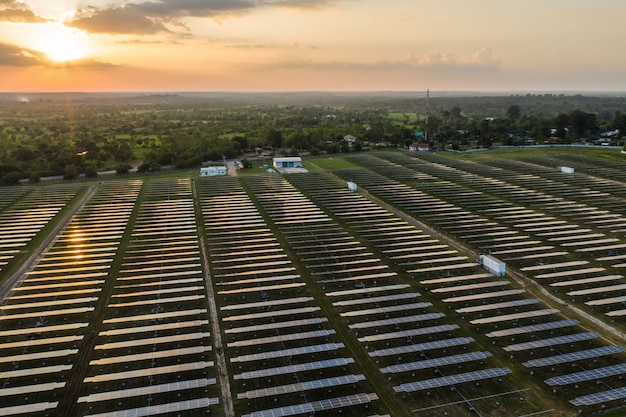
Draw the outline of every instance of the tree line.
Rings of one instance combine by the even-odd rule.
[[[416,141],[427,141],[433,149],[487,147],[496,144],[518,145],[530,143],[568,143],[601,139],[601,132],[618,132],[606,139],[612,144],[623,145],[622,132],[626,132],[626,99],[621,97],[547,96],[454,97],[433,97],[427,105],[423,96],[390,93],[364,94],[216,94],[210,95],[159,95],[117,96],[113,95],[43,96],[25,102],[0,96],[0,184],[9,185],[26,178],[35,183],[43,176],[61,175],[70,180],[81,174],[94,178],[101,170],[115,170],[119,173],[127,172],[132,164],[142,171],[154,171],[165,165],[180,168],[196,167],[205,162],[256,154],[340,153],[380,147],[405,147]],[[343,140],[347,135],[357,138],[356,143]]]

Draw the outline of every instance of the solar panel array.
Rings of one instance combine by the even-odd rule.
[[[363,412],[376,397],[366,393],[365,379],[338,336],[308,290],[305,283],[252,201],[235,178],[202,179],[198,184],[210,263],[223,330],[226,336],[226,355],[234,371],[234,390],[238,398],[245,401],[240,404],[242,414],[253,416],[290,415],[310,410],[352,407]],[[298,216],[302,221],[309,217],[302,212]],[[347,395],[336,397],[339,392]]]

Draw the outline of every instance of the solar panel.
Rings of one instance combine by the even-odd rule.
[[[521,306],[535,304],[541,301],[538,299],[522,299],[506,302],[497,303],[489,304],[483,304],[481,305],[456,309],[455,312],[460,313],[468,313],[486,311],[498,309],[508,308]]]
[[[272,317],[276,317],[288,315],[294,315],[299,314],[310,313],[321,310],[321,307],[305,307],[301,308],[280,310],[277,310],[234,316],[225,317],[221,320],[226,321],[235,321],[255,319],[261,318]]]
[[[612,304],[626,302],[626,296],[620,296],[616,297],[612,297],[596,300],[585,302],[586,305],[592,306],[596,306]]]
[[[213,378],[209,379],[203,378],[201,379],[191,380],[157,385],[134,388],[122,390],[104,392],[96,394],[92,394],[79,398],[77,402],[96,402],[124,398],[176,391],[196,388],[200,388],[215,384],[217,379]]]
[[[407,284],[399,284],[395,285],[391,285],[377,287],[363,288],[331,292],[324,294],[330,297],[336,296],[340,296],[362,294],[366,294],[371,292],[375,292],[391,290],[396,290],[408,288],[411,286]]]
[[[243,393],[237,393],[237,399],[250,399],[264,397],[272,397],[278,395],[330,387],[355,383],[366,379],[363,374],[357,375],[347,375],[310,381],[267,388],[248,391]]]
[[[368,315],[380,313],[384,313],[402,311],[414,309],[419,309],[429,307],[433,304],[428,302],[424,302],[422,303],[416,303],[406,304],[395,306],[390,306],[371,309],[363,310],[359,310],[341,313],[339,314],[343,317],[350,317]]]
[[[499,337],[510,336],[519,334],[532,333],[539,331],[555,329],[573,326],[580,323],[576,320],[559,320],[561,321],[556,321],[525,326],[517,327],[491,332],[486,334],[487,337]]]
[[[477,279],[488,278],[492,277],[492,274],[488,273],[478,273],[480,274],[475,274],[462,276],[458,276],[450,277],[420,281],[420,284],[434,284],[460,281]]]
[[[616,285],[606,286],[602,286],[598,287],[572,291],[565,293],[569,296],[575,296],[595,294],[600,293],[604,293],[614,291],[618,291],[626,289],[626,284],[618,284]]]
[[[553,386],[567,385],[569,384],[592,380],[596,380],[611,376],[620,375],[626,373],[626,362],[618,364],[596,369],[587,370],[570,374],[554,377],[545,381],[548,385]]]
[[[346,365],[354,362],[353,358],[338,358],[336,359],[326,360],[279,367],[273,368],[268,368],[234,375],[234,379],[238,380],[243,379],[252,379],[300,372],[304,372],[313,370],[317,370]]]
[[[422,295],[418,293],[401,293],[397,294],[375,297],[368,297],[350,300],[340,301],[332,303],[333,305],[338,307],[345,306],[349,306],[369,303],[373,303],[389,301],[408,299],[415,298]]]
[[[471,294],[471,295],[455,297],[448,298],[441,300],[444,302],[460,302],[473,300],[499,297],[503,297],[513,295],[519,295],[527,291],[520,289],[518,290],[508,290],[485,293]]]
[[[462,345],[468,344],[475,341],[473,338],[460,337],[460,338],[445,339],[417,344],[408,345],[384,349],[368,352],[369,356],[376,357],[380,357],[404,354],[405,353],[410,353],[419,352]]]
[[[569,401],[574,405],[577,406],[588,406],[595,405],[610,401],[619,400],[626,398],[626,387],[622,387],[606,391],[591,394],[575,398]]]
[[[304,326],[309,325],[319,324],[327,321],[327,318],[310,318],[312,319],[296,320],[258,325],[246,326],[224,330],[228,334],[242,333],[246,332],[261,331],[281,328],[290,327],[295,327],[295,328]]]
[[[344,347],[344,343],[330,343],[328,344],[322,344],[282,350],[277,351],[263,352],[257,354],[245,355],[230,358],[230,362],[248,362],[258,360],[270,359],[284,357],[288,357],[305,354],[311,354],[339,349]]]
[[[599,337],[600,333],[590,332],[583,333],[580,333],[545,339],[536,340],[528,342],[510,345],[502,348],[506,351],[521,351],[544,347],[548,347],[562,344],[578,342],[579,341],[590,340]]]
[[[415,329],[388,333],[378,334],[357,338],[361,342],[367,342],[385,340],[396,338],[417,336],[421,335],[437,333],[455,330],[460,327],[457,325],[439,325],[428,327]]]
[[[397,373],[429,368],[448,365],[468,362],[470,361],[481,360],[492,356],[492,354],[488,352],[472,352],[468,353],[442,357],[419,361],[389,366],[379,370],[384,373]]]
[[[614,354],[621,352],[624,348],[620,346],[605,346],[603,347],[597,348],[574,352],[531,360],[523,363],[524,366],[529,367],[539,367],[565,363]]]
[[[220,310],[228,310],[247,309],[259,307],[271,306],[288,304],[292,304],[303,303],[314,300],[314,297],[298,297],[296,298],[292,298],[276,300],[249,303],[239,304],[234,304],[221,307]]]
[[[420,315],[404,316],[395,318],[379,320],[369,321],[349,325],[349,328],[354,329],[361,329],[366,328],[375,327],[405,323],[410,323],[427,320],[432,320],[440,318],[446,315],[442,313],[428,313]]]
[[[526,312],[495,316],[484,318],[472,320],[469,322],[472,324],[485,324],[499,322],[503,321],[516,320],[526,318],[537,317],[547,315],[555,314],[560,311],[556,309],[544,309],[542,310],[534,310]]]
[[[623,275],[605,275],[607,276],[602,276],[573,280],[562,281],[549,284],[552,287],[561,287],[579,285],[608,281],[615,280],[623,278]]]
[[[373,393],[369,394],[362,393],[348,396],[328,399],[306,403],[266,410],[256,411],[249,414],[242,415],[242,417],[279,417],[318,412],[319,411],[346,407],[354,405],[366,404],[378,399],[377,395]]]
[[[431,290],[432,293],[459,292],[462,291],[469,291],[477,289],[493,287],[507,285],[511,283],[508,281],[494,281],[490,282],[486,282],[466,285],[453,286],[449,287],[439,288]]]
[[[507,368],[491,368],[489,369],[481,370],[455,375],[436,378],[420,381],[400,385],[393,388],[397,392],[412,392],[427,389],[458,384],[468,382],[493,378],[503,376],[511,372],[511,370]]]
[[[301,332],[276,336],[232,342],[227,344],[228,347],[240,347],[257,345],[271,343],[281,343],[287,341],[300,340],[327,336],[335,333],[335,330],[317,330],[319,331],[305,332]]]

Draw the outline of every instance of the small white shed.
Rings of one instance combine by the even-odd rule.
[[[480,255],[481,264],[485,268],[490,272],[498,276],[504,276],[506,269],[506,264],[500,260],[490,255]]]

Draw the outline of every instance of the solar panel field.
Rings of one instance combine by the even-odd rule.
[[[626,278],[626,183],[623,179],[624,165],[578,151],[477,159],[452,157],[447,154],[387,151],[349,154],[338,157],[305,160],[309,173],[273,174],[260,170],[235,176],[199,178],[195,173],[5,188],[0,190],[0,416],[247,416],[572,416],[623,413],[626,408],[626,322]],[[505,276],[498,276],[481,267],[479,254],[488,254],[507,264]],[[576,174],[559,172],[556,166],[574,166]],[[356,192],[346,188],[347,181],[359,185]]]

